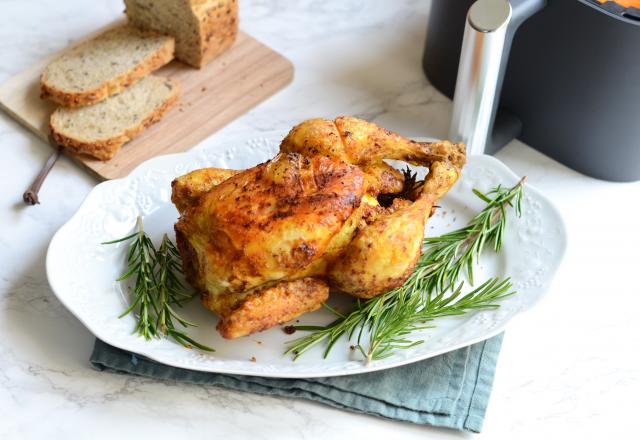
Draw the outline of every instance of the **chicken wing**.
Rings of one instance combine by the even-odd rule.
[[[172,201],[180,213],[184,212],[188,208],[196,205],[201,196],[215,186],[240,172],[240,171],[218,168],[203,168],[191,172],[172,181]]]
[[[221,318],[216,327],[223,337],[231,339],[267,329],[295,318],[304,313],[318,309],[329,297],[329,288],[325,282],[319,279],[309,277],[291,281],[281,281],[272,286],[262,287],[245,293],[241,295],[226,295],[220,299],[206,293],[203,297],[203,304],[208,308],[216,312]]]

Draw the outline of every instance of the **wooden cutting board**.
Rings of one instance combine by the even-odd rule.
[[[175,61],[157,71],[158,75],[168,76],[179,80],[183,86],[179,103],[170,110],[161,121],[148,128],[143,134],[123,146],[114,158],[105,162],[70,153],[65,153],[102,179],[111,179],[125,176],[140,163],[154,156],[187,150],[291,82],[293,75],[293,66],[289,60],[243,32],[239,32],[237,39],[233,46],[200,70]],[[54,54],[13,77],[0,86],[0,106],[9,114],[48,143],[49,117],[55,108],[54,104],[40,99],[39,78],[45,66],[59,54]],[[121,24],[121,19],[97,32]]]

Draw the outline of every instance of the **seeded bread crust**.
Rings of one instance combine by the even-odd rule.
[[[159,49],[140,61],[134,68],[128,70],[122,74],[104,82],[93,88],[82,91],[70,91],[62,89],[50,83],[45,70],[41,77],[41,98],[50,100],[65,107],[77,107],[91,105],[103,100],[111,96],[121,92],[128,87],[168,63],[174,58],[175,40],[171,38],[167,38],[165,44]],[[151,32],[146,32],[150,35],[158,35]]]
[[[176,40],[176,58],[181,61],[194,67],[201,68],[233,44],[236,38],[238,29],[238,0],[125,0],[127,18],[132,24],[141,29],[155,31],[173,36]]]
[[[107,161],[114,157],[122,145],[139,135],[149,126],[159,121],[170,108],[178,101],[181,87],[177,81],[173,80],[169,80],[173,85],[172,91],[167,97],[162,104],[157,107],[138,124],[131,128],[126,129],[118,135],[108,139],[96,140],[81,139],[64,133],[62,128],[58,126],[56,119],[56,112],[53,113],[50,120],[50,128],[52,136],[56,143],[75,153],[88,155],[93,157],[102,161]]]
[[[201,3],[200,5],[195,7],[195,12],[201,23],[200,40],[200,44],[202,48],[202,55],[196,67],[201,67],[205,65],[233,44],[237,36],[238,24],[238,0],[229,0],[224,3],[214,0],[210,0]]]

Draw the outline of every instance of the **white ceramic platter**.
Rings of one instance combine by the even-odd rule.
[[[224,139],[206,148],[184,153],[153,158],[142,164],[126,178],[101,183],[92,190],[77,212],[54,236],[49,246],[46,265],[50,285],[61,302],[97,337],[112,345],[172,366],[203,371],[275,377],[315,377],[353,374],[389,368],[421,360],[486,339],[501,332],[514,316],[534,306],[548,289],[566,248],[566,233],[560,214],[547,199],[531,186],[527,186],[523,206],[523,216],[519,219],[511,212],[504,247],[498,255],[486,250],[476,271],[476,283],[491,276],[511,277],[517,294],[502,301],[500,308],[436,321],[437,327],[414,335],[416,339],[424,339],[425,343],[406,350],[400,350],[391,357],[365,365],[346,339],[336,345],[328,358],[323,360],[321,347],[310,351],[295,362],[283,354],[286,341],[303,336],[303,331],[287,336],[280,327],[235,340],[223,340],[215,330],[217,318],[202,307],[197,299],[183,309],[183,315],[200,326],[188,331],[195,339],[215,348],[215,354],[186,348],[168,339],[147,341],[133,334],[134,319],[131,315],[121,319],[116,318],[126,307],[126,287],[114,281],[124,271],[125,246],[99,244],[131,233],[138,215],[142,215],[145,227],[156,244],[165,231],[173,238],[173,225],[179,215],[170,201],[171,182],[175,177],[195,169],[208,166],[243,169],[274,157],[284,133],[271,133],[263,137]],[[484,206],[472,192],[472,187],[486,191],[499,184],[511,187],[519,178],[497,159],[489,156],[470,157],[459,181],[439,204],[442,208],[428,221],[426,235],[438,235],[462,226]],[[325,324],[333,319],[328,311],[322,309],[299,318],[300,324]]]

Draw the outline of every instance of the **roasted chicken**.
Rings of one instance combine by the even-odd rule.
[[[281,144],[279,154],[269,161],[243,171],[210,168],[200,169],[178,178],[173,183],[172,200],[182,216],[174,226],[187,280],[201,292],[204,305],[220,316],[218,329],[225,338],[234,338],[272,327],[320,307],[331,290],[369,299],[402,284],[412,271],[420,254],[425,224],[435,204],[457,180],[465,160],[464,145],[447,142],[419,143],[390,132],[364,120],[341,116],[335,120],[312,119],[295,126]],[[430,169],[424,182],[417,182],[383,161],[393,158]]]

